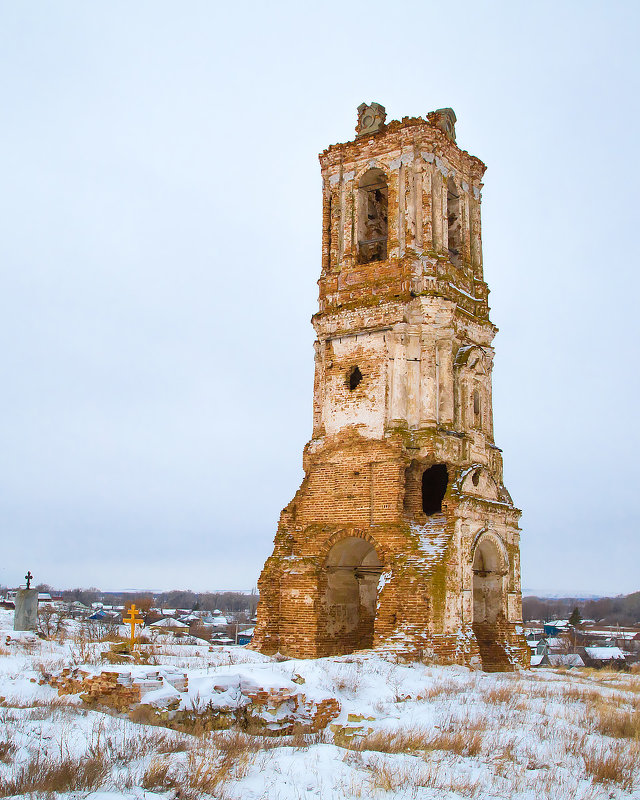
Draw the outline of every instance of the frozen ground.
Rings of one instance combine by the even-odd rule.
[[[240,648],[178,645],[156,646],[155,670],[188,672],[190,690],[179,697],[183,707],[197,710],[220,696],[220,688],[241,702],[240,686],[302,691],[312,701],[334,696],[342,706],[339,716],[320,734],[267,737],[250,736],[238,731],[220,731],[200,736],[178,733],[110,713],[87,709],[77,695],[60,696],[40,679],[65,666],[81,666],[88,671],[120,668],[97,664],[106,644],[88,643],[75,631],[57,641],[43,641],[30,634],[13,634],[11,612],[0,611],[0,796],[89,797],[93,800],[117,800],[121,798],[223,798],[230,800],[284,800],[350,798],[383,798],[456,800],[460,798],[506,798],[510,800],[640,798],[638,766],[640,759],[640,677],[608,672],[542,670],[512,674],[489,675],[461,668],[392,663],[372,654],[318,660],[278,662]],[[165,689],[157,691],[154,699],[161,704]],[[152,691],[143,700],[154,702]]]

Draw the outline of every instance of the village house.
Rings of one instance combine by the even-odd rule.
[[[583,651],[583,659],[587,667],[601,668],[606,667],[614,669],[624,669],[628,668],[625,655],[619,647],[586,647],[582,649]]]
[[[189,625],[171,617],[165,617],[151,624],[147,628],[147,630],[159,634],[174,634],[177,636],[184,636],[189,634]]]

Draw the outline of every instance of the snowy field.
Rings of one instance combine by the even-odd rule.
[[[392,663],[373,653],[306,661],[276,661],[241,648],[172,644],[151,646],[150,666],[107,665],[100,660],[109,643],[88,643],[77,626],[56,640],[44,641],[31,634],[13,634],[12,612],[0,611],[0,797],[89,797],[93,800],[160,798],[247,800],[299,800],[303,798],[381,798],[457,800],[461,798],[557,799],[640,798],[640,676],[585,670],[564,673],[548,670],[492,675],[461,668]],[[262,688],[283,694],[302,693],[310,709],[334,697],[340,708],[322,731],[282,736],[249,735],[239,728],[203,733],[184,733],[153,723],[135,707],[126,714],[89,708],[76,693],[61,695],[46,682],[67,666],[91,675],[120,670],[119,680],[140,680],[148,690],[142,701],[148,707],[181,709],[196,716],[220,705],[243,707],[248,693]],[[175,682],[176,674],[187,675],[188,689]],[[267,730],[277,730],[279,710]]]

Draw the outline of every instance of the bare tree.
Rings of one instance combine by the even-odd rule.
[[[64,628],[65,617],[63,613],[59,610],[50,605],[46,604],[38,607],[37,626],[37,632],[48,639],[60,633]]]

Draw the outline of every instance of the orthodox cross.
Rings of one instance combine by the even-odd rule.
[[[26,588],[30,590],[30,583],[33,578],[33,576],[29,570],[26,575],[25,577],[26,581]]]
[[[131,631],[130,637],[131,641],[131,649],[133,649],[135,641],[135,628],[136,624],[143,624],[143,619],[137,616],[138,610],[133,602],[128,611],[130,617],[123,617],[123,623],[130,625]]]

